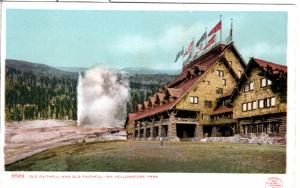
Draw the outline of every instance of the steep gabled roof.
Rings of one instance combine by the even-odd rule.
[[[137,115],[133,118],[136,120],[150,116],[154,115],[155,114],[159,113],[172,109],[180,99],[181,97],[185,95],[185,94],[201,76],[200,77],[196,77],[190,80],[189,80],[182,85],[180,85],[182,86],[178,89],[182,91],[181,92],[177,99],[174,100],[174,101],[163,104],[159,106],[153,107],[149,109],[144,111],[145,112],[140,112],[136,113]]]
[[[253,58],[250,58],[249,63],[248,63],[243,75],[241,77],[237,85],[233,91],[230,98],[231,100],[240,92],[238,92],[243,85],[248,79],[248,77],[251,73],[253,71],[253,67],[257,67],[261,69],[266,69],[267,67],[271,67],[273,71],[282,71],[286,73],[287,73],[287,66],[282,65],[273,63],[271,62],[255,58],[251,57]]]
[[[255,58],[252,59],[259,65],[264,68],[271,67],[273,71],[282,71],[286,73],[287,73],[287,66],[282,65],[278,64],[277,64],[263,60]]]
[[[232,43],[227,45],[220,43],[213,48],[208,52],[202,56],[195,58],[194,60],[184,67],[182,72],[168,85],[164,87],[171,96],[175,96],[176,98],[175,100],[166,103],[159,106],[153,107],[142,112],[137,113],[134,119],[137,120],[143,118],[172,109],[180,101],[193,86],[195,83],[206,75],[207,71],[213,64],[219,60],[226,61],[223,57],[225,50],[229,48],[234,48]],[[159,92],[156,94],[161,101],[165,99],[166,93]],[[199,75],[193,75],[193,71],[197,68],[204,72],[203,74]],[[188,75],[192,75],[189,78]]]

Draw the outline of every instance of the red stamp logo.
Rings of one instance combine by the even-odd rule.
[[[283,181],[279,178],[275,177],[272,177],[268,178],[265,182],[265,188],[282,188],[283,186]]]

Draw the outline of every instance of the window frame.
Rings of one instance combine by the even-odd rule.
[[[270,100],[270,107],[275,107],[276,105],[276,97],[271,97]],[[273,105],[273,100],[271,99],[274,99],[274,103]]]
[[[264,99],[260,99],[259,101],[258,99],[258,107],[259,109],[263,109],[265,104]],[[261,108],[261,104],[263,105]],[[263,103],[261,103],[261,102],[262,102]]]
[[[226,79],[222,79],[222,86],[226,86],[227,84],[227,80]]]
[[[267,86],[267,79],[265,78],[261,78],[260,81],[260,87],[262,88]]]
[[[247,110],[247,103],[242,103],[242,112],[246,112]]]
[[[199,100],[198,96],[190,96],[190,101],[189,99],[190,104],[199,104]]]

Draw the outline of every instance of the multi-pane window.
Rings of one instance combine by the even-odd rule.
[[[265,108],[274,107],[276,104],[276,98],[274,97],[270,97],[272,98],[267,98],[259,100],[259,108]]]
[[[198,97],[195,96],[191,96],[190,99],[190,103],[193,104],[198,104]]]
[[[254,90],[254,83],[252,82],[248,82],[250,83],[245,83],[244,86],[244,91],[246,92]]]
[[[250,91],[254,90],[254,83],[252,82],[249,83],[250,89]]]
[[[271,105],[273,108],[276,104],[276,99],[277,98],[273,97],[271,99]]]
[[[259,108],[264,108],[264,100],[262,99],[263,100],[259,100]]]
[[[216,94],[223,94],[223,88],[217,88],[216,90]]]
[[[223,79],[222,81],[222,85],[225,86],[226,86],[226,79]]]
[[[253,110],[257,109],[257,101],[253,101],[252,104],[252,108]]]
[[[207,108],[211,108],[212,106],[212,101],[205,100],[205,107]]]
[[[247,105],[247,110],[252,110],[252,102],[248,102]]]
[[[224,71],[222,70],[217,70],[216,73],[217,76],[220,77],[224,77]]]
[[[243,103],[242,106],[242,110],[243,112],[247,111],[247,103]]]
[[[264,78],[263,77],[260,81],[260,83],[261,87],[265,87],[271,85],[272,85],[272,81],[268,79]]]

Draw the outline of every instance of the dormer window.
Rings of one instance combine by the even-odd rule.
[[[242,74],[242,71],[240,69],[238,72],[238,77],[240,78]]]
[[[196,96],[190,96],[190,103],[193,104],[198,104],[198,97]]]
[[[217,76],[220,77],[224,77],[224,71],[222,70],[217,70],[216,73]]]
[[[268,79],[264,78],[263,77],[260,81],[261,88],[262,87],[264,87],[272,85],[272,81]]]

